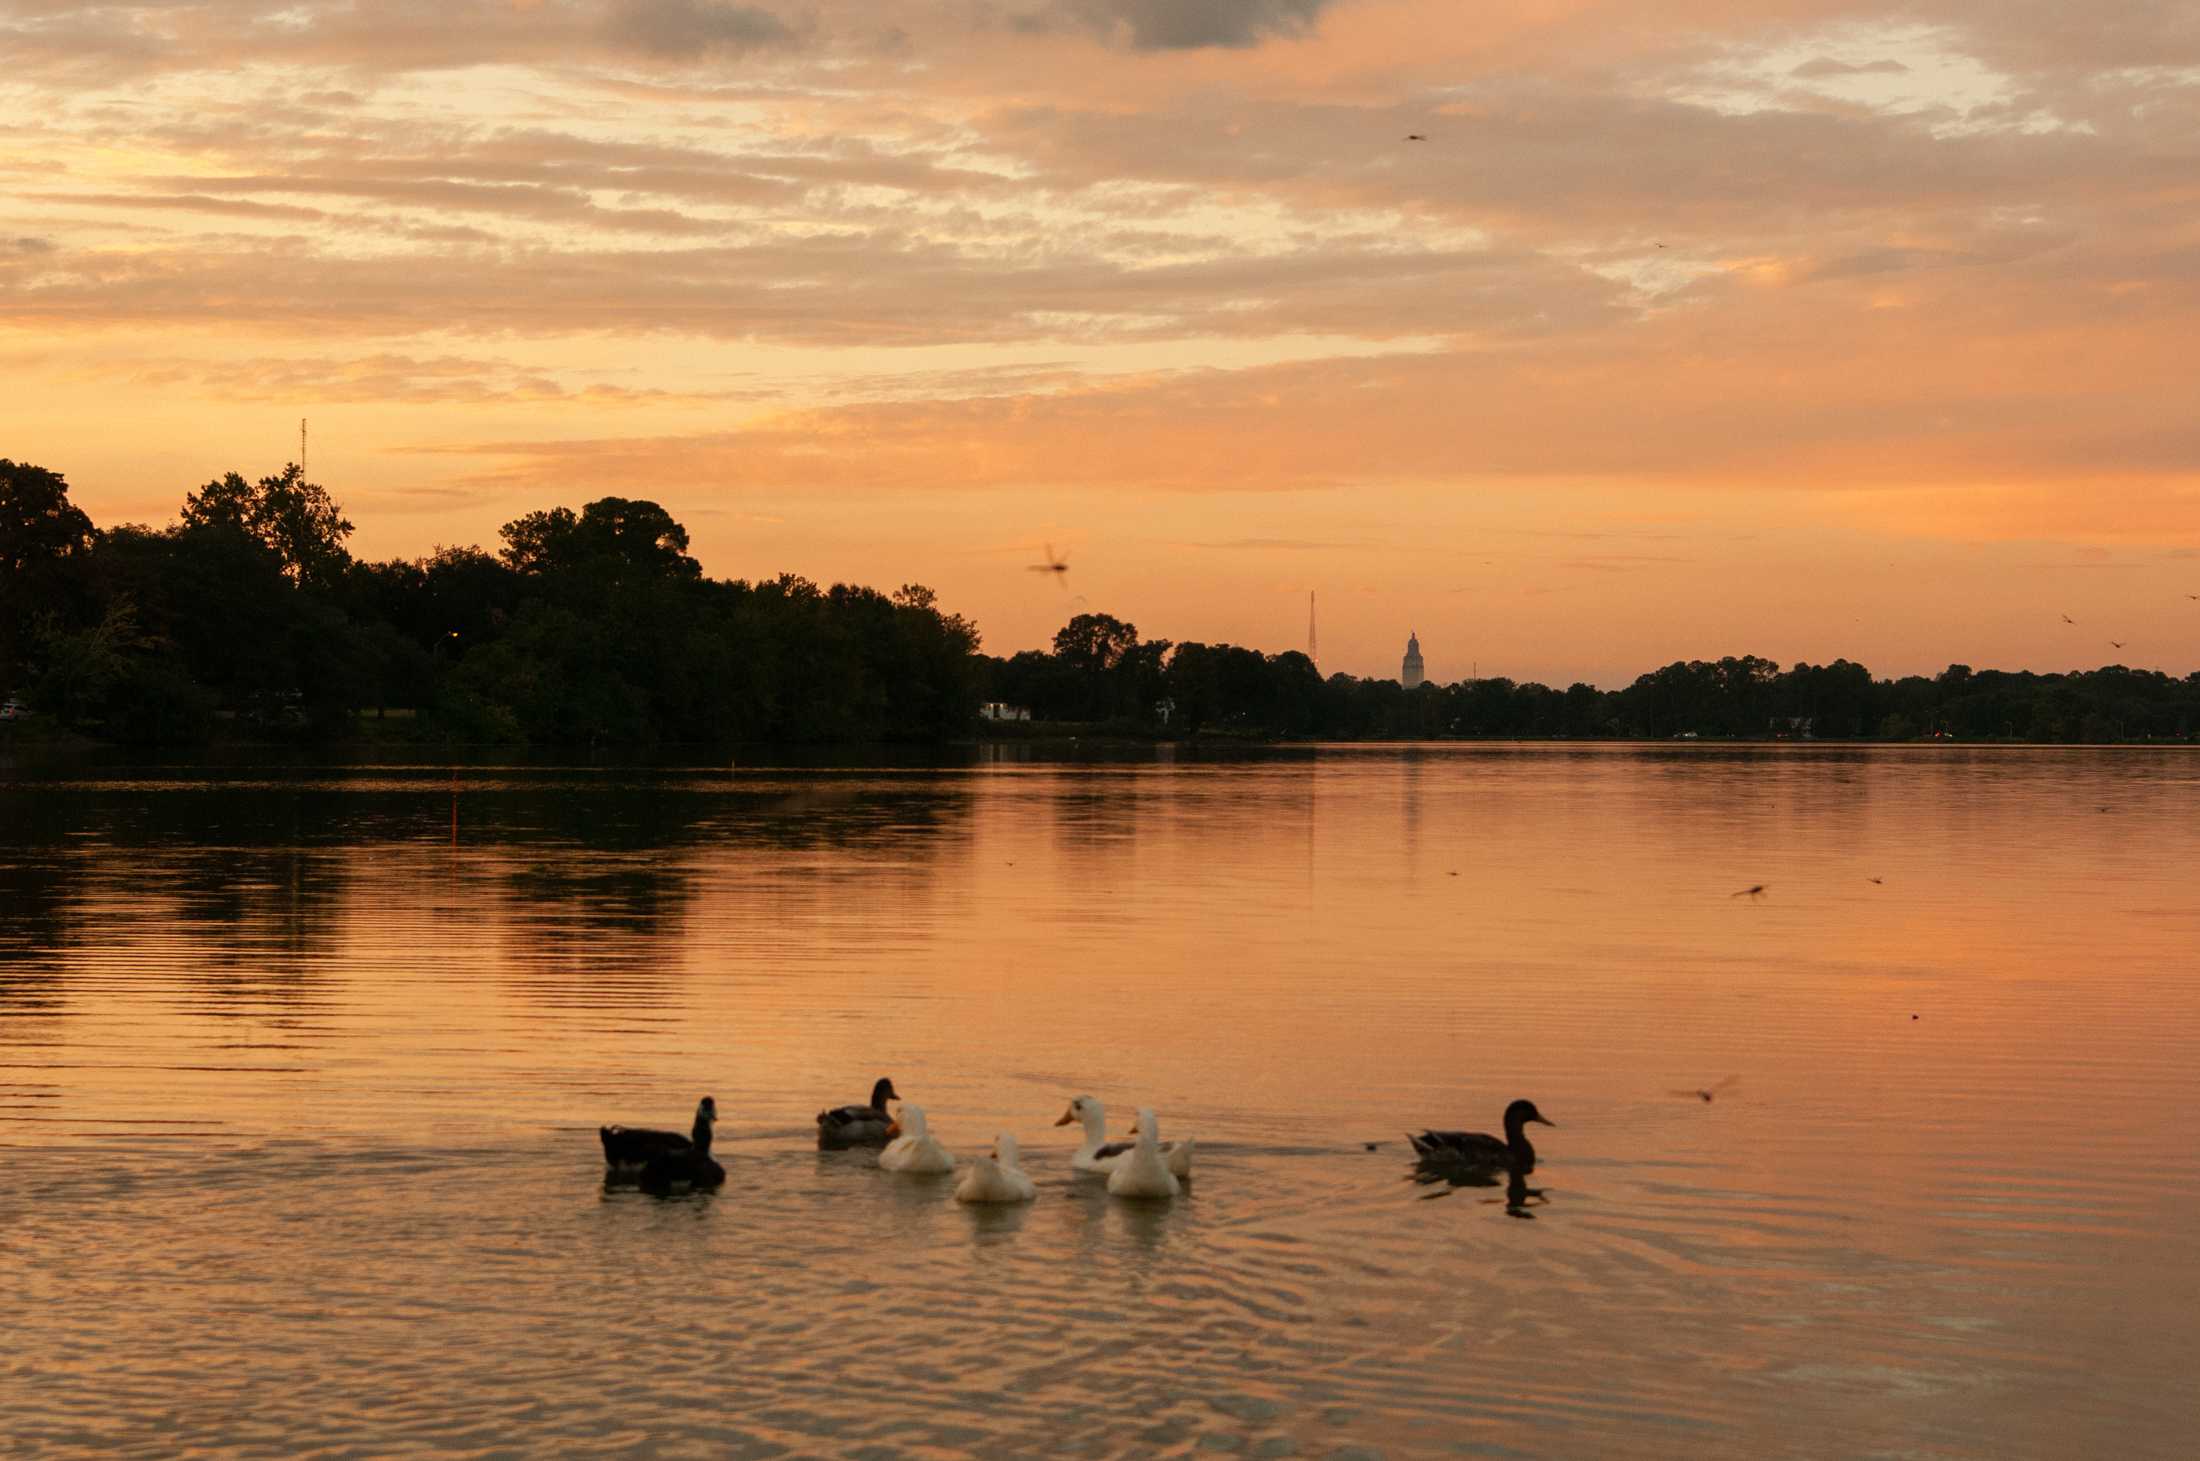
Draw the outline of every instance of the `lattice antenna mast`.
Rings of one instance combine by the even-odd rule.
[[[298,461],[301,477],[305,474],[307,458],[307,419],[302,417],[299,424],[299,452]]]
[[[1309,590],[1309,642],[1308,657],[1318,670],[1319,665],[1318,646],[1318,634],[1316,612],[1316,591]]]

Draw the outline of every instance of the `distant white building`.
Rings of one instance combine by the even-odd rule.
[[[1027,722],[1032,718],[1028,707],[997,702],[986,702],[980,708],[981,718],[988,721],[1018,721]]]
[[[1401,680],[1405,689],[1412,690],[1422,685],[1426,679],[1424,663],[1416,634],[1409,632],[1409,640],[1403,658]]]

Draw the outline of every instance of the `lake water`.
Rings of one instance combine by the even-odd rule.
[[[1,1450],[772,1454],[2160,1457],[2192,1454],[2200,1341],[2200,756],[2143,750],[1469,747],[1303,749],[1237,759],[800,770],[517,766],[0,768]],[[945,1186],[813,1149],[813,1112],[859,1098],[884,1073],[964,1152],[1015,1130],[1040,1197],[1022,1210],[965,1210]],[[1163,1207],[1120,1202],[1068,1172],[1069,1132],[1049,1124],[1080,1091],[1200,1141],[1191,1192]],[[1415,1183],[1402,1132],[1428,1124],[1487,1130],[1514,1096],[1539,1102],[1540,1202],[1509,1212],[1503,1190]],[[721,1104],[722,1192],[670,1201],[605,1188],[594,1127],[610,1120],[682,1127],[704,1092]]]

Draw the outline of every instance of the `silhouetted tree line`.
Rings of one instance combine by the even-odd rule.
[[[610,498],[528,514],[503,526],[501,551],[442,547],[423,559],[358,562],[344,547],[353,527],[326,491],[293,466],[252,483],[233,473],[186,495],[175,525],[98,528],[73,504],[60,474],[0,458],[0,695],[19,690],[41,715],[104,737],[143,743],[201,739],[232,719],[262,732],[349,732],[361,711],[416,711],[423,726],[451,739],[583,743],[923,740],[967,732],[976,699],[976,630],[916,584],[889,595],[845,584],[824,588],[792,574],[757,582],[708,579],[688,552],[688,533],[657,503]]]
[[[2181,679],[2119,666],[2058,676],[1952,667],[1938,676],[1880,680],[1849,660],[1787,668],[1756,656],[1673,663],[1615,691],[1488,679],[1404,689],[1398,681],[1322,675],[1304,654],[1140,638],[1134,625],[1102,613],[1074,616],[1046,650],[984,657],[975,627],[914,584],[892,594],[787,576],[755,582],[708,579],[688,552],[688,533],[658,504],[612,497],[530,513],[502,527],[500,551],[444,547],[421,559],[358,562],[344,547],[354,525],[296,465],[253,482],[233,473],[186,495],[175,525],[98,528],[71,502],[60,474],[0,458],[0,694],[18,692],[52,719],[114,740],[193,741],[230,719],[262,731],[344,733],[363,711],[416,711],[424,728],[449,740],[611,744],[929,740],[968,733],[981,699],[1027,706],[1037,719],[1152,733],[1353,739],[1766,737],[2090,741],[2189,739],[2200,732],[2200,673]]]
[[[1983,671],[1955,664],[1937,676],[1879,680],[1853,661],[1780,666],[1756,655],[1672,663],[1612,692],[1579,682],[1562,689],[1496,677],[1406,689],[1396,680],[1320,674],[1308,657],[1295,651],[1269,655],[1241,647],[1140,639],[1135,626],[1105,614],[1077,615],[1056,637],[1051,652],[1027,651],[1006,659],[982,655],[987,700],[1028,707],[1036,720],[1113,724],[1125,729],[1342,739],[1780,737],[1907,740],[1929,737],[2077,742],[2191,738],[2200,731],[2200,673],[2181,678],[2118,666],[2071,674]]]

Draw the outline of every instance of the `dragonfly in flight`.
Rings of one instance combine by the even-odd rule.
[[[1058,557],[1050,543],[1045,545],[1045,561],[1040,564],[1027,565],[1029,571],[1047,573],[1055,576],[1055,581],[1066,584],[1066,575],[1069,566],[1066,559]]]

